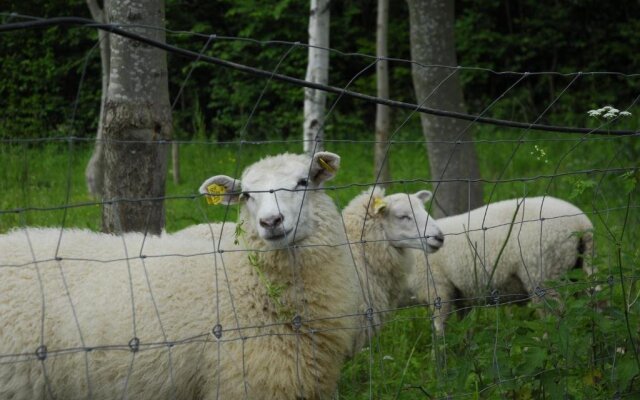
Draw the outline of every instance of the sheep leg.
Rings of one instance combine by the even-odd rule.
[[[432,296],[433,300],[430,304],[433,310],[433,315],[432,319],[435,332],[441,338],[444,334],[447,321],[453,310],[453,304],[455,300],[455,288],[449,283],[447,284],[436,284],[435,292]]]
[[[578,249],[578,258],[576,261],[576,267],[581,267],[587,276],[591,276],[596,271],[591,261],[594,254],[593,232],[589,231],[585,231],[582,235],[579,240]]]

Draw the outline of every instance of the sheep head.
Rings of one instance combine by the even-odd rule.
[[[313,233],[314,227],[312,216],[314,212],[314,197],[318,195],[316,189],[320,188],[324,182],[333,178],[339,169],[341,159],[338,155],[327,152],[318,152],[311,158],[305,155],[283,154],[265,158],[246,168],[241,180],[222,175],[213,176],[205,181],[200,187],[199,192],[213,199],[212,203],[223,204],[233,204],[240,203],[249,220],[245,222],[248,229],[254,229],[262,240],[270,247],[276,248],[301,241]]]
[[[375,190],[369,206],[369,215],[380,220],[385,236],[392,246],[398,248],[409,248],[425,250],[429,253],[437,251],[444,243],[444,237],[434,218],[429,215],[423,205],[433,196],[430,191],[422,190],[413,194],[401,193],[384,196],[384,192],[380,190]]]

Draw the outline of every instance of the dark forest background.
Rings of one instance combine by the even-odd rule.
[[[640,71],[640,3],[636,1],[591,1],[487,0],[483,1],[457,0],[456,5],[456,45],[459,65],[471,68],[461,72],[467,106],[471,113],[479,113],[517,80],[518,76],[499,72],[532,72],[488,112],[488,116],[532,122],[574,77],[560,74],[580,72],[612,71],[630,75]],[[94,136],[100,101],[100,51],[96,48],[97,34],[93,28],[56,27],[47,29],[3,33],[0,39],[0,137]],[[168,29],[202,34],[168,33],[166,42],[200,52],[210,34],[217,35],[206,54],[271,71],[292,45],[279,43],[264,44],[227,38],[232,37],[307,43],[308,3],[299,1],[221,0],[168,0],[166,13]],[[204,63],[198,63],[174,111],[175,139],[203,138],[222,141],[235,139],[265,85],[252,76]],[[577,78],[541,122],[583,126],[588,124],[586,110],[616,103],[616,99],[632,99],[637,95],[640,78],[614,75],[587,75]],[[284,139],[301,135],[303,88],[272,81],[251,121],[247,137],[253,139]],[[331,48],[347,53],[375,54],[376,2],[371,0],[333,2],[331,8]],[[373,134],[376,106],[342,98],[331,115],[327,128],[329,138],[366,138]],[[55,0],[46,2],[1,0],[0,19],[5,22],[22,20],[12,12],[40,17],[71,16],[91,17],[83,1]],[[408,11],[405,1],[390,4],[389,57],[410,60]],[[330,85],[342,87],[372,62],[372,58],[335,52],[331,56]],[[415,103],[409,63],[398,61],[390,63],[391,98]],[[279,72],[300,78],[304,77],[307,53],[305,46],[295,46],[279,68]],[[175,96],[193,64],[184,58],[169,55],[170,93]],[[351,85],[352,90],[375,95],[375,68],[369,68]],[[87,57],[88,63],[76,106],[76,97]],[[533,72],[556,71],[556,75],[537,75]],[[393,114],[398,122],[401,112]],[[329,105],[337,97],[329,96]]]

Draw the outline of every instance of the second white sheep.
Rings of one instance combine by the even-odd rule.
[[[443,333],[445,322],[451,312],[454,301],[464,305],[482,302],[492,293],[495,300],[505,302],[522,300],[530,297],[539,302],[548,292],[544,285],[546,280],[557,279],[574,267],[582,268],[587,274],[593,273],[589,262],[593,249],[593,225],[584,212],[577,207],[563,200],[547,196],[506,200],[490,204],[460,215],[438,219],[437,224],[445,234],[446,244],[438,253],[427,256],[422,252],[415,252],[416,264],[414,275],[410,280],[415,297],[412,302],[434,304],[439,310],[435,320],[435,328],[438,333]]]
[[[425,190],[419,191],[414,194],[400,193],[385,196],[384,189],[376,188],[364,192],[353,199],[345,208],[342,213],[352,252],[359,276],[364,311],[368,310],[370,320],[364,322],[363,328],[357,336],[354,348],[357,351],[365,345],[372,334],[379,330],[386,314],[397,307],[400,299],[407,297],[409,289],[408,279],[415,263],[412,249],[419,249],[428,253],[436,252],[443,244],[443,235],[435,221],[425,210],[424,203],[431,198],[431,192]],[[372,327],[371,331],[367,331],[367,326]]]

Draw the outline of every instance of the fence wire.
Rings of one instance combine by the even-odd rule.
[[[556,103],[584,76],[613,74],[629,80],[639,75],[604,72],[560,74],[572,79],[530,124],[487,117],[499,101],[531,75],[559,75],[554,71],[533,73],[467,68],[516,80],[476,116],[426,107],[441,85],[467,67],[417,65],[421,68],[447,68],[448,74],[429,95],[412,104],[355,93],[350,87],[381,58],[325,48],[337,56],[365,58],[368,62],[343,88],[314,84],[279,73],[293,51],[306,44],[171,31],[164,32],[206,40],[199,53],[151,40],[127,30],[138,25],[109,25],[74,17],[42,19],[12,14],[10,18],[27,20],[0,24],[0,32],[72,25],[104,30],[193,60],[171,108],[176,105],[198,62],[207,62],[253,75],[261,91],[234,141],[161,141],[158,146],[176,144],[193,149],[200,175],[189,181],[200,183],[208,173],[228,173],[235,177],[265,153],[263,148],[301,151],[303,140],[252,140],[249,127],[273,81],[336,93],[325,122],[345,96],[410,111],[386,140],[385,163],[406,164],[407,147],[470,143],[503,152],[483,179],[430,177],[418,170],[403,171],[403,177],[381,182],[380,171],[348,175],[350,179],[311,188],[313,163],[297,172],[304,184],[275,183],[223,194],[272,200],[279,215],[294,215],[293,237],[315,226],[310,236],[272,246],[256,246],[257,220],[249,220],[251,206],[222,205],[214,212],[194,188],[156,198],[79,199],[86,145],[111,142],[132,145],[139,142],[74,137],[0,138],[0,152],[12,170],[5,173],[5,192],[19,186],[19,195],[0,202],[0,234],[0,282],[7,282],[0,292],[0,398],[265,398],[276,395],[294,398],[634,398],[640,393],[638,254],[637,160],[622,154],[637,144],[638,131],[612,129],[618,118],[603,120],[598,128],[540,125]],[[203,228],[198,235],[177,231],[157,237],[144,233],[123,233],[118,219],[116,236],[80,230],[71,214],[98,217],[101,206],[144,201],[191,205],[187,219]],[[442,229],[444,246],[434,253],[430,247],[433,226],[447,223],[430,215],[436,204],[414,206],[412,192],[431,187],[436,197],[440,183],[483,183],[489,190],[478,224],[472,224],[471,208],[458,228]],[[213,40],[246,41],[283,49],[270,72],[207,55]],[[469,122],[446,141],[395,138],[405,125],[420,112]],[[392,199],[369,188],[387,186],[411,206],[404,216],[416,225],[413,234],[395,240],[376,216],[376,206],[391,207]],[[517,128],[513,137],[461,140],[463,135],[480,124]],[[324,146],[343,150],[343,164],[361,148],[374,148],[375,140],[325,139]],[[544,207],[560,192],[582,208],[550,215]],[[579,218],[589,218],[594,227],[559,237],[555,233]],[[66,164],[39,170],[44,145],[53,145],[56,158]],[[64,186],[63,198],[57,200],[44,191],[30,194],[29,184],[34,179],[46,187]],[[517,197],[510,214],[498,219],[491,211],[495,201]],[[88,62],[96,44],[85,56],[71,119],[73,125]],[[466,255],[476,276],[458,277],[465,266],[446,261]],[[343,213],[334,215],[318,205],[327,193]],[[347,210],[356,194],[363,198],[356,224]],[[543,198],[535,217],[525,217],[525,209],[535,196]],[[516,165],[535,158],[537,168],[513,175]],[[503,259],[514,259],[527,278],[503,270],[510,266]],[[378,261],[391,254],[404,262],[390,268]],[[593,265],[590,274],[569,269],[575,265]],[[620,108],[637,113],[637,97]],[[411,68],[412,60],[385,59]],[[564,254],[567,242],[576,243],[571,254]],[[461,248],[447,248],[458,239],[466,244]],[[224,147],[226,160],[212,160]],[[418,249],[406,249],[405,243],[418,241]],[[555,136],[535,137],[543,130]],[[521,233],[533,225],[536,234]],[[57,228],[34,228],[37,223]],[[327,261],[313,264],[313,256]],[[390,279],[404,283],[392,287]],[[444,172],[453,158],[454,145]]]

